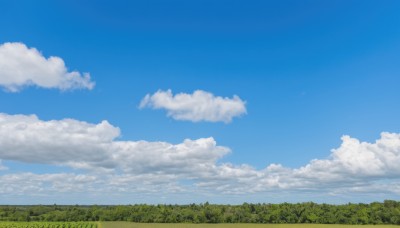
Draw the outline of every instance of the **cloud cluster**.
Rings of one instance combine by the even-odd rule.
[[[11,194],[24,191],[17,189],[18,183],[29,179],[25,185],[26,190],[55,191],[77,185],[77,190],[82,189],[99,192],[182,192],[195,192],[235,194],[282,191],[309,192],[323,192],[327,194],[337,194],[343,192],[354,192],[375,193],[380,186],[392,186],[379,192],[400,194],[400,134],[384,132],[375,143],[362,142],[348,136],[343,136],[341,146],[333,150],[327,159],[316,159],[301,167],[295,169],[287,168],[280,164],[272,164],[263,169],[257,169],[245,164],[220,163],[220,159],[230,152],[229,148],[218,146],[213,138],[205,138],[194,140],[187,139],[178,144],[163,142],[133,141],[119,141],[120,130],[105,121],[95,124],[70,119],[43,121],[32,115],[16,115],[0,114],[0,159],[30,163],[58,165],[71,167],[87,174],[64,173],[60,174],[35,174],[29,173],[9,174],[0,176],[0,192]]]
[[[236,95],[231,98],[215,96],[211,93],[205,91],[199,90],[194,91],[193,94],[180,93],[173,95],[171,90],[164,91],[160,90],[151,95],[147,94],[142,100],[139,107],[142,108],[149,107],[155,109],[164,109],[167,111],[167,115],[177,120],[183,120],[195,122],[203,121],[214,122],[223,122],[228,123],[232,121],[232,118],[240,116],[246,113],[245,101],[243,101]]]
[[[81,89],[92,89],[95,83],[90,80],[90,75],[87,73],[82,74],[76,71],[68,72],[63,59],[53,56],[46,58],[35,48],[28,48],[24,43],[8,43],[10,42],[0,45],[0,86],[11,92],[19,92],[23,87],[30,86],[36,86],[46,88],[54,88],[62,90]]]
[[[382,177],[393,178],[400,178],[400,149],[400,134],[383,132],[380,139],[376,140],[376,143],[361,142],[358,140],[349,136],[342,136],[342,145],[338,148],[333,150],[330,159],[322,160],[313,160],[310,164],[295,171],[300,175],[305,175],[310,178],[316,178],[328,180],[333,180],[347,176],[347,178],[359,179],[365,177],[378,178]]]
[[[341,145],[338,149],[333,149],[330,155],[327,159],[314,159],[304,166],[294,169],[287,168],[279,164],[272,164],[262,170],[256,170],[250,167],[243,168],[239,167],[221,166],[219,168],[224,168],[226,173],[231,173],[223,178],[212,182],[207,181],[198,184],[212,188],[222,188],[221,181],[226,181],[225,191],[236,192],[250,191],[255,192],[264,191],[268,191],[276,189],[296,191],[324,191],[331,192],[349,190],[372,189],[380,181],[399,182],[400,174],[400,134],[383,132],[380,138],[374,143],[362,142],[348,136],[343,136]],[[398,191],[395,187],[387,190],[390,191]],[[245,178],[240,178],[239,172]]]
[[[154,172],[165,173],[194,172],[200,169],[207,169],[207,164],[213,164],[230,150],[226,148],[218,146],[213,138],[206,138],[194,140],[185,139],[182,143],[174,145],[164,142],[130,141],[119,141],[115,139],[121,134],[119,128],[113,126],[106,121],[96,124],[92,124],[71,119],[44,121],[40,120],[34,115],[14,115],[0,114],[0,159],[19,161],[29,163],[64,165],[75,168],[88,169],[118,169],[128,173],[143,173]]]

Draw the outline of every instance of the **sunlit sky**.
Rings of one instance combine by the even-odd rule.
[[[400,1],[390,1],[289,1],[183,0],[115,1],[4,1],[0,1],[0,204],[83,204],[190,203],[295,202],[311,201],[333,203],[380,201],[384,199],[400,199]]]

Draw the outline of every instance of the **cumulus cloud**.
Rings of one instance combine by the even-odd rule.
[[[214,176],[216,180],[210,182],[206,180],[198,184],[213,188],[217,187],[221,188],[221,180],[227,183],[226,187],[227,191],[241,192],[246,190],[255,192],[278,189],[304,191],[334,191],[340,189],[354,190],[358,189],[371,189],[371,187],[376,185],[377,181],[398,181],[400,178],[400,140],[400,134],[383,132],[380,139],[373,143],[363,142],[349,136],[342,136],[342,143],[340,147],[332,150],[330,156],[326,159],[317,159],[313,160],[308,164],[299,168],[293,169],[287,168],[279,164],[272,164],[262,170],[257,170],[250,167],[219,166],[220,173],[226,174],[225,176],[219,175]]]
[[[74,191],[95,192],[99,194],[106,194],[111,192],[132,193],[145,192],[152,195],[158,192],[181,193],[211,193],[233,195],[249,193],[259,193],[287,191],[301,193],[317,192],[332,195],[344,193],[400,194],[400,134],[383,132],[380,138],[373,143],[363,142],[349,136],[343,136],[341,145],[332,151],[326,159],[316,159],[299,168],[288,168],[280,164],[271,164],[263,169],[258,169],[246,164],[221,163],[221,158],[231,151],[227,147],[219,146],[213,138],[187,139],[177,145],[165,142],[131,141],[119,140],[120,130],[106,121],[95,124],[69,119],[44,121],[33,115],[16,115],[0,114],[0,159],[30,163],[57,165],[71,167],[85,174],[63,173],[37,174],[31,173],[10,173],[0,176],[0,193],[14,194],[32,191],[41,192],[62,192],[62,189],[74,189],[70,186],[77,186]],[[19,188],[20,183],[26,183],[23,189]],[[387,188],[379,190],[381,186],[388,186]]]
[[[194,172],[198,169],[207,169],[209,164],[213,164],[224,155],[229,152],[228,148],[217,146],[214,138],[205,138],[194,140],[185,139],[181,144],[172,144],[164,142],[130,141],[118,141],[117,139],[120,134],[119,128],[113,126],[106,121],[96,124],[70,119],[46,121],[39,120],[36,115],[14,115],[0,114],[0,159],[33,163],[64,165],[75,168],[88,169],[120,169],[126,172],[142,173],[147,172],[173,173],[182,172]]]
[[[376,143],[361,142],[357,139],[346,136],[342,136],[342,143],[340,147],[336,149],[333,149],[329,159],[321,160],[316,159],[312,161],[307,165],[295,171],[299,175],[304,175],[310,178],[316,178],[328,180],[334,180],[345,176],[357,179],[368,177],[382,177],[395,178],[400,177],[400,168],[398,164],[400,164],[400,134],[383,132],[380,139],[376,140]]]
[[[232,121],[232,118],[240,116],[246,113],[245,102],[235,95],[231,98],[225,97],[215,96],[211,93],[205,91],[199,90],[194,91],[193,94],[181,93],[173,95],[171,90],[164,91],[160,90],[153,94],[147,94],[142,100],[139,107],[143,108],[147,107],[155,109],[164,109],[167,111],[167,115],[177,120],[183,120],[195,122],[203,121],[214,122],[223,122],[228,123]]]
[[[30,86],[35,86],[45,88],[54,88],[62,90],[81,89],[92,89],[95,83],[90,80],[90,75],[87,73],[82,74],[77,71],[68,72],[64,62],[60,57],[52,56],[48,58],[44,57],[36,48],[28,48],[25,44],[16,42],[11,44],[10,42],[0,45],[0,86],[11,92],[19,92],[23,87]]]

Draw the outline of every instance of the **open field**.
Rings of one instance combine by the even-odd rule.
[[[77,222],[0,222],[0,228],[204,228],[272,228],[399,228],[400,226],[392,225],[336,225],[314,224],[193,224],[171,223],[142,223],[120,222],[103,222],[99,223]]]
[[[174,224],[142,223],[118,222],[101,222],[101,228],[204,228],[264,228],[399,228],[400,226],[392,225],[336,225],[314,224]]]
[[[0,228],[97,228],[98,226],[96,222],[0,222]]]

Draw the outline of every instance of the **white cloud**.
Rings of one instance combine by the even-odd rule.
[[[342,136],[342,144],[339,148],[332,150],[332,153],[329,159],[323,160],[313,160],[306,166],[296,170],[296,174],[305,176],[311,178],[316,178],[328,180],[334,180],[338,178],[351,177],[356,179],[360,179],[366,177],[375,177],[400,178],[400,149],[400,134],[383,132],[380,139],[376,140],[376,143],[361,142],[358,140],[349,136]]]
[[[76,71],[68,72],[68,71],[62,58],[53,56],[46,58],[35,48],[28,48],[24,43],[5,43],[0,46],[0,85],[9,91],[14,92],[20,91],[23,87],[30,86],[36,86],[46,88],[54,88],[62,90],[79,89],[92,89],[95,83],[90,80],[90,75],[87,73],[82,74]]]
[[[52,174],[45,174],[23,173],[19,173],[15,174],[8,174],[0,176],[0,194],[32,194],[37,195],[46,194],[49,192],[72,192],[95,191],[97,183],[103,183],[96,177],[91,175],[73,174],[64,173]]]
[[[120,135],[120,130],[105,121],[98,124],[92,124],[70,119],[46,121],[39,120],[36,115],[14,115],[0,114],[0,159],[32,163],[66,165],[74,168],[93,169],[119,169],[129,173],[157,172],[162,173],[183,173],[194,172],[200,169],[206,169],[224,155],[229,152],[228,148],[217,146],[214,138],[206,138],[194,140],[185,140],[181,143],[176,145],[164,142],[130,141],[119,141],[115,139]]]
[[[231,122],[232,118],[240,116],[246,113],[245,102],[241,100],[238,96],[234,95],[233,98],[215,96],[211,93],[201,90],[197,90],[192,94],[181,93],[173,95],[171,90],[164,91],[160,90],[153,94],[154,95],[147,94],[142,100],[139,107],[142,108],[149,107],[155,109],[163,109],[167,110],[167,115],[177,120],[184,120],[196,122],[202,121],[215,122],[221,121],[227,123]]]
[[[115,137],[119,136],[119,129],[112,126],[106,120],[96,125],[70,119],[66,119],[59,121],[41,121],[34,115],[14,115],[0,114],[0,157],[7,160],[13,160],[31,163],[54,164],[81,164],[81,160],[87,166],[100,166],[104,167],[113,166],[112,161],[110,161],[106,149]]]
[[[270,192],[318,193],[330,195],[359,193],[368,194],[400,194],[400,134],[384,132],[374,143],[362,142],[348,136],[343,136],[341,146],[331,151],[330,157],[323,159],[316,159],[301,167],[293,169],[279,164],[272,164],[263,169],[257,169],[249,165],[243,164],[236,165],[227,163],[220,163],[220,159],[229,152],[229,148],[218,146],[213,138],[203,138],[195,140],[186,139],[182,143],[174,144],[165,142],[127,141],[118,140],[121,131],[106,121],[95,124],[70,119],[43,121],[32,115],[14,115],[0,114],[0,159],[31,163],[57,165],[75,168],[84,174],[64,173],[36,174],[32,173],[10,173],[0,176],[0,193],[9,194],[23,194],[31,192],[62,192],[62,189],[77,189],[70,191],[93,192],[100,194],[109,194],[110,192],[155,194],[159,193],[218,194],[233,195],[249,193],[256,194]],[[18,189],[19,183],[26,183],[23,189]],[[379,190],[379,186],[388,186],[386,188]]]

